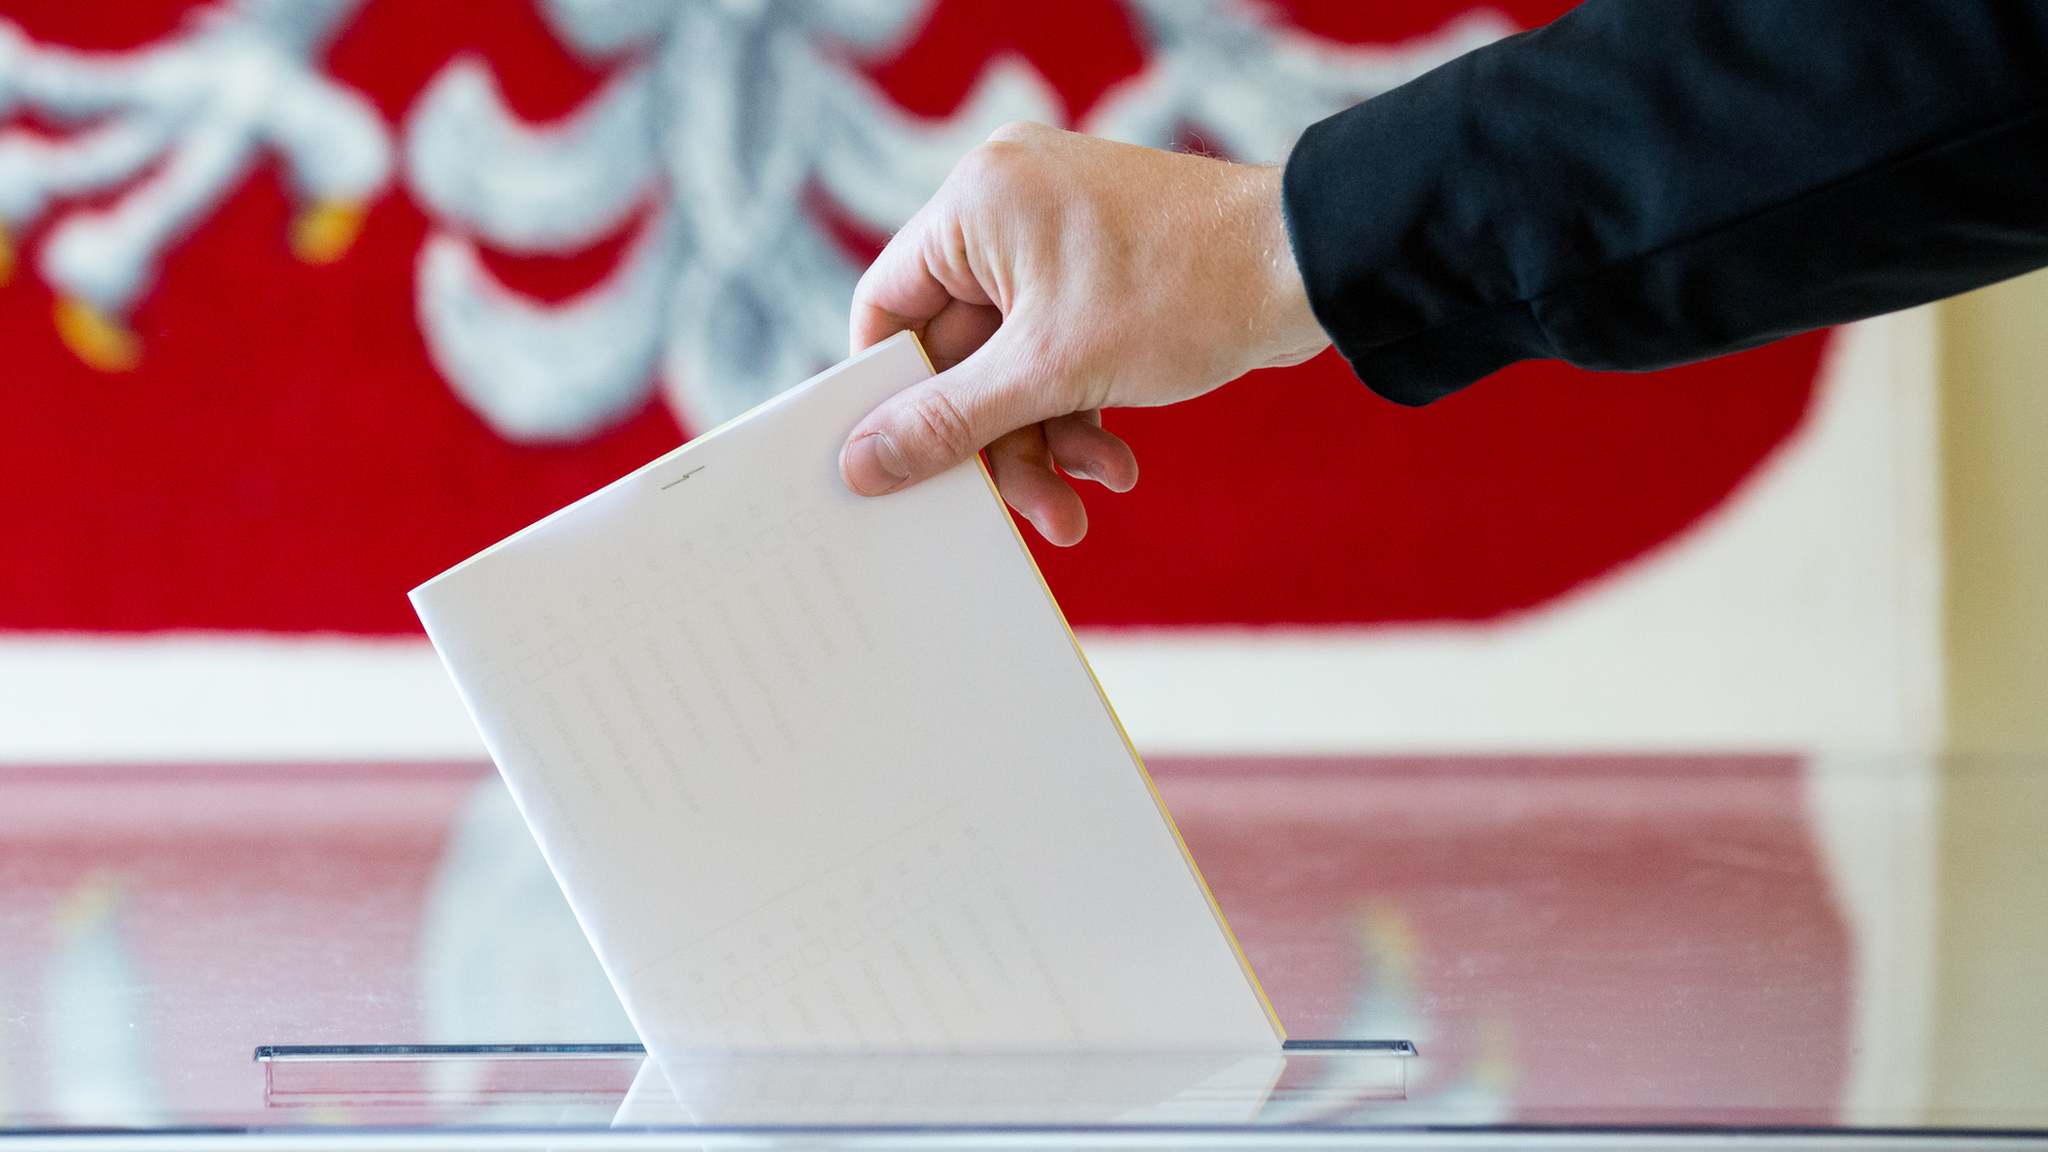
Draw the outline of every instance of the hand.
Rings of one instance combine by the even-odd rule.
[[[951,468],[983,449],[1004,500],[1056,545],[1076,544],[1086,532],[1085,509],[1059,470],[1126,492],[1137,480],[1137,461],[1126,443],[1100,426],[1104,407],[1165,405],[1206,393],[1255,368],[1300,363],[1329,344],[1310,308],[1281,217],[1280,170],[1124,145],[1025,122],[1007,125],[959,163],[935,197],[895,236],[857,285],[850,338],[855,352],[905,328],[918,334],[939,375],[884,402],[855,429],[842,451],[841,470],[848,487],[867,496],[896,491]]]

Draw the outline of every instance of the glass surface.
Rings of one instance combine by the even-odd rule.
[[[1194,1055],[717,1061],[645,1076],[631,1031],[511,805],[485,764],[0,769],[0,1123],[18,1134],[108,1129],[261,1131],[267,1140],[338,1129],[579,1130],[592,1141],[692,1125],[703,1139],[802,1142],[841,1125],[940,1136],[996,1127],[1072,1145],[1151,1139],[1186,1125],[1212,1142],[1354,1138],[1426,1126],[1435,1141],[1512,1126],[1526,1138],[1590,1128],[2024,1133],[2048,1128],[2048,796],[2048,762],[1787,756],[1154,760],[1158,786],[1293,1039],[1412,1041],[1408,1050],[1291,1050],[1283,1060]]]

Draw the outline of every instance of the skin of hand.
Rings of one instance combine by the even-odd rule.
[[[1281,170],[1121,144],[1030,123],[1007,124],[957,165],[937,194],[889,243],[855,288],[850,341],[856,352],[906,328],[917,333],[939,374],[883,403],[857,426],[841,451],[841,470],[849,489],[870,497],[899,490],[949,469],[982,450],[1004,500],[1055,545],[1072,545],[1086,533],[1082,500],[1060,472],[1127,492],[1137,481],[1136,457],[1122,440],[1100,426],[1105,407],[1163,405],[1202,395],[1256,368],[1299,364],[1330,343],[1312,313],[1281,217]]]

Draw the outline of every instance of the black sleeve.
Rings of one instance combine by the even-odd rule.
[[[1950,295],[2048,264],[2048,0],[1590,0],[1551,25],[1493,44],[1310,128],[1292,153],[1283,179],[1287,226],[1318,318],[1364,382],[1399,403],[1427,404],[1519,359],[1560,358],[1593,369],[1647,371]]]

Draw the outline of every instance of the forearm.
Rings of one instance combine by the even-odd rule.
[[[2048,263],[2048,0],[1592,0],[1553,25],[1483,49],[1310,129],[1289,159],[1284,196],[1293,246],[1318,318],[1367,384],[1401,403],[1428,403],[1516,360],[1557,357],[1594,369],[1651,369],[1732,351],[1790,334],[1935,299]]]

